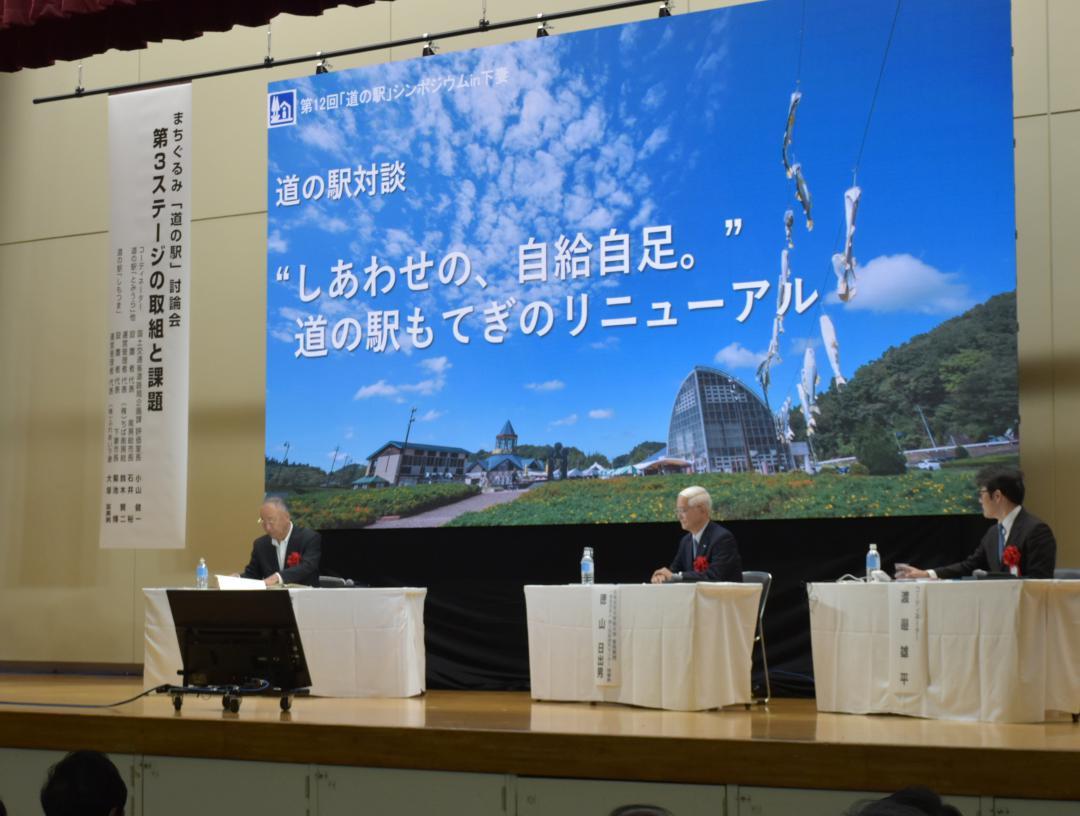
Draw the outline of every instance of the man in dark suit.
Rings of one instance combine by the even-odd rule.
[[[711,498],[706,490],[699,486],[691,486],[680,492],[677,499],[676,512],[683,530],[688,533],[681,540],[675,557],[670,567],[661,567],[654,572],[651,579],[652,583],[711,581],[742,582],[742,571],[741,560],[735,539],[731,532],[710,519],[712,508]]]
[[[1016,574],[1026,578],[1053,578],[1056,559],[1056,541],[1048,525],[1022,507],[1025,491],[1022,473],[1017,469],[998,466],[989,466],[980,470],[976,478],[983,515],[998,522],[989,528],[975,551],[962,561],[932,570],[924,570],[908,565],[897,563],[897,578],[918,578],[923,577],[947,579],[969,575],[977,569],[993,572],[1008,572],[1013,550],[1019,557]]]
[[[260,524],[267,533],[254,541],[250,562],[243,571],[242,578],[263,579],[267,586],[282,584],[306,584],[318,587],[319,564],[321,553],[321,537],[316,531],[294,526],[284,501],[277,497],[271,497],[264,502],[260,510]]]

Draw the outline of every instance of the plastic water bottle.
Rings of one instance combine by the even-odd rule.
[[[204,558],[200,558],[195,571],[196,585],[196,589],[207,589],[209,586],[209,579],[208,568]]]
[[[873,581],[872,572],[881,569],[881,558],[875,543],[870,543],[866,558],[866,581],[869,582]]]
[[[585,547],[581,561],[581,583],[584,585],[592,585],[594,582],[594,570],[593,549],[590,547]]]

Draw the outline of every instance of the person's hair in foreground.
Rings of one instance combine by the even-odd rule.
[[[912,786],[900,790],[882,799],[868,802],[860,802],[847,811],[847,816],[961,816],[960,810],[943,802],[938,794],[928,788],[921,786]]]
[[[76,751],[69,754],[50,768],[40,795],[40,800],[45,816],[123,816],[127,798],[127,787],[117,768],[104,754],[94,751]]]

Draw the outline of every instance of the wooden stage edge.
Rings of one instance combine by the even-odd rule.
[[[188,697],[178,713],[167,695],[152,695],[115,708],[63,708],[60,704],[107,704],[128,698],[143,690],[139,680],[133,678],[0,675],[0,747],[65,750],[87,748],[116,753],[598,779],[845,790],[892,791],[911,784],[924,784],[944,794],[1080,800],[1080,727],[1067,716],[1042,724],[995,724],[935,721],[885,715],[869,716],[818,713],[812,700],[776,699],[769,706],[694,713],[659,711],[608,704],[538,702],[521,692],[434,691],[413,699],[349,699],[295,698],[291,712],[280,712],[278,698],[245,698],[238,714],[223,712],[220,699]]]

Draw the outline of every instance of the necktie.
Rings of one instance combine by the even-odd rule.
[[[1004,524],[998,524],[999,532],[999,549],[998,547],[999,562],[1003,562],[1003,555],[1005,547],[1006,535]]]

